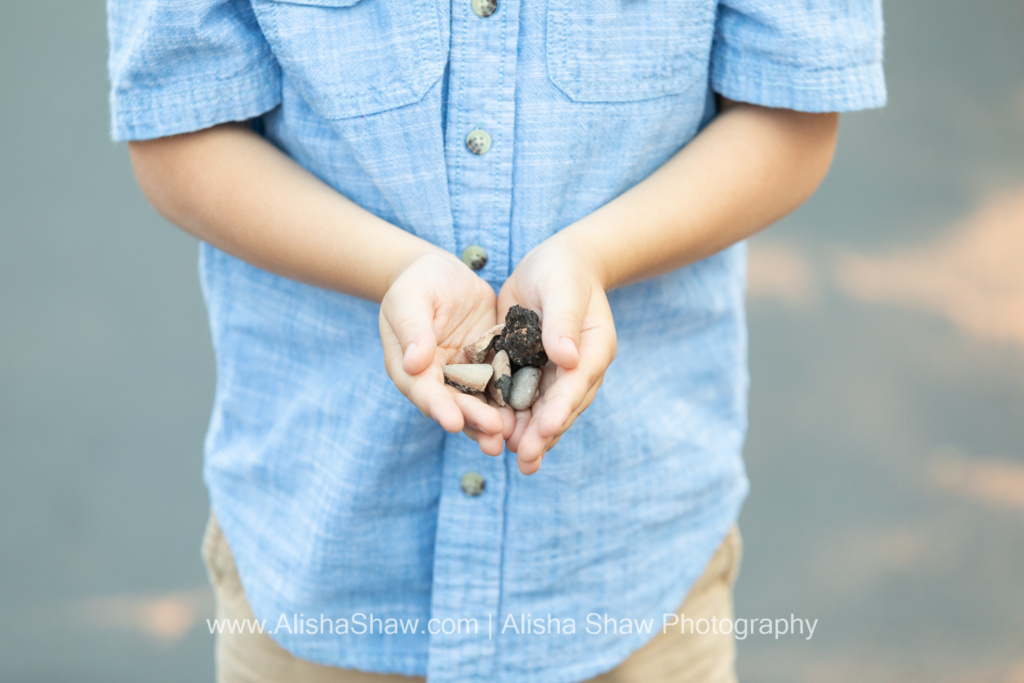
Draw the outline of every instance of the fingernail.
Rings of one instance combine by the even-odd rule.
[[[417,346],[417,342],[411,342],[406,348],[405,352],[405,356],[408,356],[415,352]]]
[[[569,350],[574,353],[578,353],[576,346],[572,339],[564,336],[560,338],[560,342],[563,346]]]

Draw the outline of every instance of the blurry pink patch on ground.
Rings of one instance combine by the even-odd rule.
[[[839,288],[850,297],[858,300],[896,305],[942,315],[963,331],[978,338],[1024,345],[1024,196],[1024,188],[992,197],[971,215],[953,227],[948,237],[920,247],[899,250],[880,255],[845,254],[838,259],[836,277]]]
[[[819,548],[814,566],[816,576],[822,585],[829,585],[830,599],[839,604],[851,604],[860,601],[886,576],[911,574],[918,571],[930,561],[934,553],[942,550],[934,542],[927,529],[917,528],[907,525],[900,525],[886,528],[856,527],[846,529],[841,536],[836,536],[833,541]]]
[[[895,644],[891,649],[876,648],[865,651],[847,653],[831,652],[808,648],[796,659],[755,653],[740,656],[741,669],[760,672],[762,680],[785,680],[794,683],[863,683],[867,681],[874,683],[1024,683],[1019,664],[1007,671],[1003,662],[985,662],[981,656],[955,647],[939,653],[927,661],[916,661],[901,654]]]
[[[964,457],[951,450],[943,450],[935,455],[929,469],[931,482],[940,489],[997,506],[1014,508],[1024,510],[1024,464],[1002,459],[986,459],[982,460]]]
[[[78,622],[92,628],[105,628],[139,632],[163,644],[172,644],[181,640],[196,624],[199,620],[213,614],[213,599],[211,591],[207,588],[155,596],[143,596],[126,594],[91,598],[77,603],[74,608]]]
[[[1015,664],[1007,674],[1004,680],[1004,683],[1024,683],[1024,659],[1022,659]]]
[[[752,241],[748,246],[748,297],[752,299],[773,299],[795,307],[802,307],[813,301],[816,295],[814,273],[809,260],[805,254],[793,246]]]
[[[1013,110],[1018,123],[1024,124],[1024,85],[1022,85],[1017,88],[1013,98]],[[1020,683],[1024,683],[1024,675],[1023,673]]]

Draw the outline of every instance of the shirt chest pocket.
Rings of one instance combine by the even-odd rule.
[[[550,2],[547,6],[547,35],[546,56],[549,79],[572,100],[584,102],[616,102],[642,100],[682,93],[698,81],[706,78],[715,21],[716,0],[589,0],[585,3]]]
[[[376,113],[419,101],[443,73],[447,50],[447,33],[442,33],[436,0],[252,0],[252,4],[264,33],[283,70],[314,111],[326,118],[337,119]]]

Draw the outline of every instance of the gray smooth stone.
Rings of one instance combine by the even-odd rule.
[[[541,373],[539,368],[526,366],[520,369],[512,376],[512,384],[509,405],[516,410],[524,410],[530,407],[538,396]]]

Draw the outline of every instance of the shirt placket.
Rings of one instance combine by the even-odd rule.
[[[498,288],[510,272],[509,254],[513,155],[515,74],[518,30],[518,0],[453,0],[446,133],[446,158],[456,247],[460,256],[483,278]]]
[[[456,248],[466,264],[497,289],[509,274],[509,263],[514,117],[514,100],[519,8],[517,0],[453,0],[445,150]],[[459,433],[446,438],[442,487],[435,543],[428,676],[431,681],[490,681],[495,679],[496,630],[501,593],[501,568],[507,475],[504,456],[493,458],[482,454],[476,444]]]

